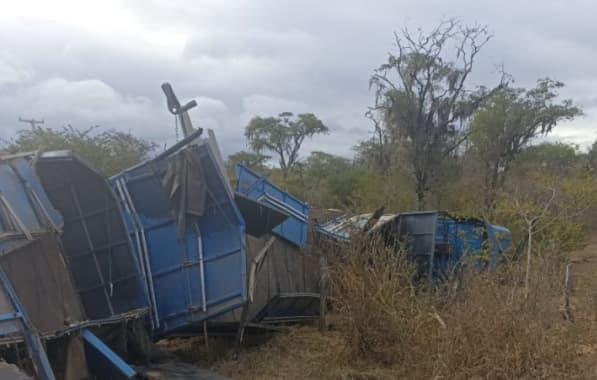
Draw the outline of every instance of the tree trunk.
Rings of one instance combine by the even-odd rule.
[[[421,175],[415,175],[416,183],[415,191],[417,196],[417,211],[421,211],[425,210],[426,206],[425,194],[426,186],[426,180],[425,176]]]
[[[416,191],[417,197],[417,209],[418,211],[422,211],[425,210],[426,206],[425,199],[425,194],[424,190],[419,190],[418,187]]]
[[[486,165],[488,172],[485,177],[485,213],[486,213],[485,217],[490,220],[492,219],[495,213],[496,208],[497,196],[498,183],[499,177],[498,166],[496,163],[493,167],[490,165]]]

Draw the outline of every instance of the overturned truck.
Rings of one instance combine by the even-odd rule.
[[[492,224],[480,218],[456,216],[447,212],[427,211],[393,214],[375,215],[375,213],[347,216],[343,215],[316,226],[318,237],[324,241],[347,242],[356,235],[374,236],[382,239],[387,245],[406,252],[408,256],[417,266],[419,275],[433,282],[453,276],[465,265],[473,265],[479,269],[485,267],[494,270],[501,254],[511,247],[511,233],[507,228]]]
[[[26,154],[0,158],[0,310],[0,320],[0,341],[6,345],[1,354],[4,359],[17,364],[30,374],[42,379],[51,379],[55,378],[76,379],[94,376],[102,378],[117,377],[127,378],[134,375],[134,371],[94,333],[102,326],[121,323],[123,318],[112,314],[97,316],[84,306],[76,279],[82,273],[67,264],[69,246],[64,239],[68,223],[51,201],[36,173],[33,156]],[[142,308],[134,316],[140,316],[145,312]]]
[[[239,186],[232,190],[213,132],[204,138],[202,129],[193,129],[187,112],[194,102],[181,106],[170,87],[164,85],[169,110],[180,118],[185,138],[152,159],[129,168],[107,179],[81,157],[70,151],[34,152],[0,157],[0,342],[7,345],[0,352],[0,357],[39,378],[131,378],[137,373],[124,359],[147,361],[151,341],[181,333],[193,333],[198,326],[208,329],[230,324],[241,331],[250,324],[264,324],[315,318],[318,314],[319,262],[306,253],[308,206],[247,169],[239,167]]]
[[[195,332],[202,327],[204,333],[230,327],[237,330],[240,339],[246,327],[270,327],[274,324],[316,319],[320,317],[321,255],[313,253],[309,205],[271,183],[267,178],[240,164],[236,166],[236,186],[232,189],[213,133],[193,128],[187,111],[194,106],[193,101],[181,106],[169,85],[164,85],[169,110],[179,118],[185,138],[151,159],[106,178],[81,157],[70,151],[36,152],[0,157],[0,344],[0,357],[41,379],[118,378],[133,378],[137,373],[125,360],[148,360],[151,340]],[[489,251],[487,262],[493,267],[498,257],[510,244],[509,230],[481,220],[458,218],[442,212],[392,214],[374,218],[370,215],[337,218],[315,227],[316,234],[336,241],[348,241],[355,232],[377,231],[391,244],[406,248],[426,276],[433,280],[449,274],[475,253]]]
[[[235,200],[246,222],[248,298],[243,308],[231,312],[213,321],[214,324],[231,323],[240,323],[241,327],[248,326],[265,327],[272,324],[294,322],[319,318],[320,292],[320,260],[308,247],[309,215],[309,205],[271,183],[267,178],[255,172],[242,164],[236,164],[236,177]]]

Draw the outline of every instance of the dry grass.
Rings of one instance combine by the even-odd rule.
[[[335,312],[330,330],[322,333],[313,327],[298,327],[277,336],[260,346],[245,350],[238,360],[228,359],[217,361],[213,369],[238,379],[316,379],[575,379],[592,379],[596,375],[586,371],[588,358],[594,356],[592,343],[597,335],[593,319],[578,321],[574,324],[564,321],[560,312],[562,273],[560,264],[554,260],[538,259],[534,262],[529,296],[525,299],[522,283],[524,268],[519,264],[503,264],[496,273],[464,273],[458,282],[449,281],[441,289],[425,290],[412,285],[413,267],[398,255],[379,246],[365,246],[357,244],[343,252],[342,259],[333,266],[332,275],[335,300]]]

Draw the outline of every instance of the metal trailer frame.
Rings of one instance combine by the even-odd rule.
[[[95,320],[110,319],[118,315],[129,318],[144,314],[148,303],[143,285],[144,277],[125,227],[120,204],[104,176],[99,173],[81,157],[70,151],[54,151],[40,154],[35,161],[35,168],[47,194],[54,206],[64,217],[62,232],[63,252],[68,267],[72,275],[76,289],[81,298],[87,318]]]
[[[245,164],[238,163],[235,168],[236,172],[236,191],[250,198],[271,206],[276,209],[284,213],[290,215],[288,219],[273,229],[273,233],[300,247],[306,247],[308,239],[309,211],[310,209],[309,205],[271,183],[266,177],[259,174],[249,168]]]
[[[246,301],[245,225],[235,203],[215,148],[210,140],[200,139],[200,129],[157,157],[128,169],[112,177],[110,183],[119,197],[125,216],[126,226],[144,271],[152,318],[154,336],[162,336],[171,332],[183,330],[196,323],[204,321],[239,307]],[[171,161],[183,150],[188,150],[199,159],[204,171],[207,185],[208,203],[204,215],[198,218],[191,228],[186,228],[182,242],[177,237],[177,222],[172,205],[160,182]]]
[[[4,294],[9,300],[14,310],[14,313],[8,313],[0,314],[0,324],[4,324],[8,322],[15,321],[19,323],[23,341],[26,343],[30,355],[34,364],[36,375],[43,380],[52,380],[55,378],[41,339],[39,335],[32,327],[22,306],[11,284],[3,270],[0,267],[0,285]]]
[[[440,278],[447,277],[453,274],[467,258],[473,259],[475,265],[479,268],[484,264],[474,257],[476,253],[488,248],[489,252],[487,263],[490,270],[494,270],[497,263],[498,256],[511,245],[511,233],[507,228],[491,224],[484,219],[457,217],[446,212],[428,211],[419,212],[404,212],[399,214],[383,216],[368,233],[381,233],[388,244],[393,245],[400,249],[405,249],[418,266],[419,272],[432,282]],[[316,231],[336,242],[350,242],[350,227],[354,226],[355,231],[365,232],[362,227],[370,214],[364,214],[351,217],[343,216],[331,220],[316,227]]]
[[[50,246],[41,245],[42,250],[54,246],[55,264],[60,263],[68,282],[70,283],[70,274],[62,259],[58,236],[62,232],[63,218],[53,207],[33,169],[26,158],[32,158],[31,154],[0,157],[0,174],[3,179],[0,189],[0,254],[3,259],[38,242],[49,241]],[[51,325],[47,325],[46,330],[42,332],[33,322],[19,297],[18,292],[4,269],[0,267],[0,298],[3,312],[0,316],[0,324],[3,328],[0,344],[13,345],[24,342],[34,363],[37,376],[42,379],[55,379],[45,351],[44,341],[79,332],[88,327],[121,322],[121,317],[112,317],[93,321],[85,320],[82,315],[73,315],[78,319],[74,321],[61,321],[58,329]],[[4,261],[2,266],[17,267],[25,263],[19,262]],[[71,295],[77,307],[72,312],[78,307],[80,301],[73,287]],[[137,310],[128,314],[138,318],[141,314]],[[35,298],[31,298],[28,302],[35,302]],[[49,297],[56,297],[56,294],[49,294]],[[37,319],[44,317],[37,315]]]

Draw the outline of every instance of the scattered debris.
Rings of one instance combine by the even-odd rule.
[[[185,138],[151,160],[136,165],[106,179],[80,157],[70,151],[30,152],[0,158],[0,342],[15,349],[2,351],[1,356],[40,379],[95,377],[104,378],[143,376],[150,379],[169,378],[226,379],[195,367],[174,362],[134,367],[127,362],[148,362],[151,356],[151,340],[202,332],[207,345],[209,334],[232,327],[239,345],[247,328],[282,329],[284,324],[319,319],[325,330],[325,312],[330,289],[326,257],[312,253],[310,231],[342,245],[358,235],[367,237],[377,234],[396,249],[406,251],[430,280],[441,279],[472,259],[474,265],[494,267],[498,257],[510,244],[510,231],[476,218],[459,218],[439,211],[384,214],[383,206],[369,214],[338,217],[320,225],[310,226],[310,206],[240,163],[236,168],[236,189],[231,188],[213,132],[204,137],[202,128],[193,128],[188,113],[194,101],[181,106],[170,85],[163,84],[169,109],[181,122]],[[435,311],[434,318],[445,328],[445,322]]]

